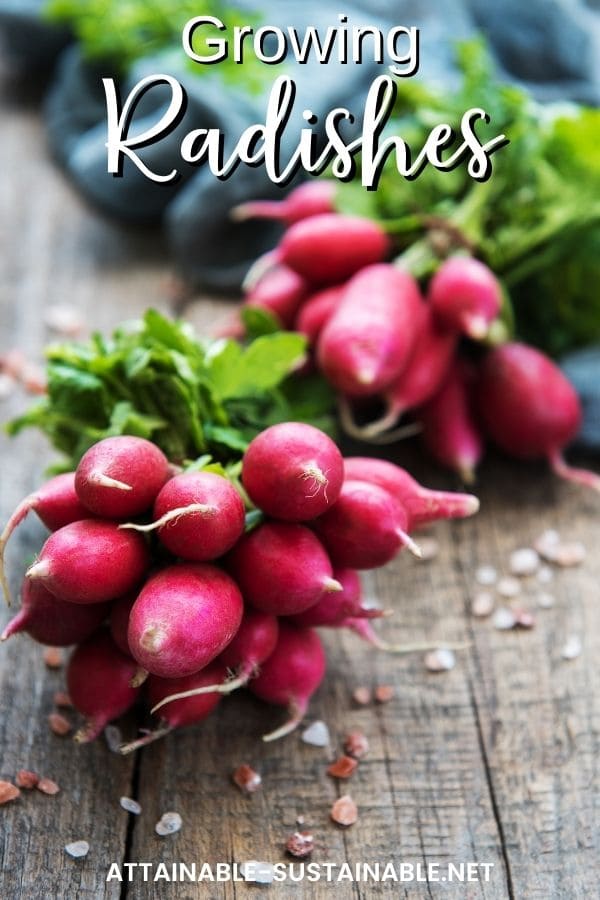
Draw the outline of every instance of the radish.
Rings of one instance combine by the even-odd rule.
[[[345,480],[338,500],[328,511],[313,523],[313,527],[323,542],[335,567],[363,569],[378,568],[395,557],[405,545],[417,556],[421,555],[419,548],[406,532],[408,517],[404,507],[389,493],[377,485],[365,481]]]
[[[311,296],[302,304],[295,323],[295,329],[307,337],[309,346],[315,346],[321,331],[341,300],[344,290],[344,285],[338,285],[320,290]]]
[[[420,409],[419,416],[422,426],[422,435],[425,445],[433,458],[443,465],[458,473],[464,483],[471,484],[475,479],[475,470],[483,455],[483,442],[481,434],[472,412],[469,391],[469,377],[464,366],[455,365],[448,374],[443,386],[436,396]]]
[[[6,545],[13,531],[24,519],[31,510],[35,511],[43,523],[49,530],[54,531],[77,520],[89,517],[89,512],[82,504],[75,491],[75,472],[57,475],[23,500],[14,511],[0,536],[0,578],[7,601],[10,606],[10,591],[4,572],[4,557]]]
[[[75,474],[75,489],[80,500],[89,511],[104,518],[123,519],[137,515],[150,508],[160,489],[171,474],[168,460],[156,445],[143,438],[125,435],[103,439],[92,446],[82,457]]]
[[[268,427],[251,441],[243,457],[241,478],[245,489],[255,505],[273,518],[291,522],[301,522],[316,518],[335,502],[340,492],[344,475],[343,458],[335,443],[323,432],[311,425],[297,422],[286,422]]]
[[[283,265],[279,265],[266,272],[256,285],[251,288],[244,300],[244,305],[263,309],[275,316],[281,328],[288,329],[292,327],[295,317],[307,291],[307,285],[305,279],[289,267]]]
[[[261,665],[273,652],[277,642],[279,630],[278,619],[273,615],[256,610],[246,609],[239,628],[232,640],[218,657],[217,662],[231,671],[235,672],[235,676],[216,683],[209,682],[181,693],[171,694],[166,697],[152,709],[152,713],[173,700],[214,692],[226,694],[246,685],[250,679],[257,674]]]
[[[498,316],[502,303],[502,289],[497,279],[491,270],[479,260],[466,256],[455,256],[444,261],[431,280],[428,291],[428,296],[434,316],[441,327],[463,333],[478,341],[487,335],[491,322]]]
[[[75,734],[75,740],[84,743],[94,740],[110,721],[117,718],[132,707],[137,698],[139,690],[131,687],[130,683],[136,671],[136,663],[116,647],[107,629],[103,628],[77,647],[70,658],[66,672],[67,689],[74,706],[87,720],[85,725]]]
[[[383,391],[398,377],[405,368],[412,353],[421,320],[422,302],[417,282],[409,274],[389,264],[382,263],[365,267],[349,281],[339,303],[320,334],[317,346],[317,360],[327,379],[339,390],[351,396],[369,396]]]
[[[563,450],[577,436],[582,420],[580,401],[574,388],[557,366],[540,351],[521,343],[507,343],[489,352],[481,365],[477,391],[479,412],[487,433],[499,447],[518,458],[529,459],[547,458],[555,473],[568,480],[600,490],[600,476],[589,471],[570,467],[564,461]]]
[[[334,578],[330,561],[324,548],[316,536],[304,525],[268,521],[242,537],[229,555],[227,565],[239,586],[246,601],[259,610],[281,616],[290,615],[303,611],[316,603],[324,593],[342,590],[342,586]]]
[[[431,490],[422,486],[403,468],[385,460],[365,457],[348,457],[344,459],[345,477],[349,480],[360,480],[375,484],[389,492],[402,504],[408,516],[408,523],[407,527],[409,531],[432,522],[443,519],[464,518],[475,514],[479,509],[479,498],[469,494]]]
[[[172,553],[186,560],[202,562],[215,559],[228,551],[243,533],[245,524],[245,510],[240,494],[225,477],[209,472],[192,472],[173,476],[160,491],[154,504],[154,522],[147,525],[128,523],[121,525],[120,529],[131,529],[143,532],[157,530],[160,541]]]
[[[352,436],[365,440],[376,438],[394,426],[403,414],[425,403],[439,390],[450,367],[458,342],[458,333],[440,328],[435,322],[431,308],[424,305],[422,321],[411,356],[405,369],[383,394],[385,412],[382,417],[363,426],[356,426],[350,419],[350,429],[346,419],[344,425]],[[385,436],[390,440],[397,436],[393,432]]]
[[[109,614],[110,604],[102,603],[80,605],[59,600],[38,582],[24,579],[22,590],[22,605],[20,611],[6,626],[1,636],[0,640],[5,640],[12,635],[24,631],[37,642],[51,646],[67,646],[83,641],[93,633]]]
[[[335,184],[331,181],[326,181],[305,182],[293,190],[281,201],[270,200],[252,201],[241,204],[233,208],[230,214],[232,219],[237,222],[245,221],[250,218],[263,218],[279,220],[289,225],[306,218],[324,213],[333,212],[334,208]]]
[[[85,519],[65,526],[52,534],[44,544],[37,560],[26,572],[26,577],[35,580],[61,600],[79,604],[97,603],[117,598],[131,590],[140,582],[150,564],[150,556],[143,536],[130,532],[120,531],[116,523],[90,519]]]
[[[263,741],[272,741],[289,733],[295,729],[306,713],[310,698],[322,681],[325,673],[326,663],[325,653],[320,639],[315,631],[309,628],[297,628],[281,621],[279,628],[279,637],[275,649],[263,665],[257,677],[248,684],[253,694],[271,704],[284,706],[288,709],[290,717],[286,723],[271,733],[263,736]]]
[[[378,618],[384,615],[384,611],[376,608],[367,608],[362,606],[362,593],[359,573],[351,569],[334,569],[334,576],[342,586],[343,590],[323,597],[313,606],[303,612],[288,618],[289,623],[298,626],[314,627],[327,626],[335,627],[350,617]]]
[[[124,653],[131,654],[127,638],[128,629],[131,610],[138,596],[137,592],[134,591],[119,599],[112,604],[110,613],[109,624],[111,635],[117,647]]]
[[[166,679],[153,675],[149,676],[147,684],[148,699],[153,709],[162,708],[161,721],[158,729],[120,747],[120,752],[125,755],[143,747],[163,737],[176,728],[197,723],[203,720],[215,709],[221,698],[219,691],[201,692],[203,687],[221,681],[225,674],[225,668],[219,663],[214,663],[200,671],[182,678]],[[173,694],[185,694],[184,699],[168,699]]]
[[[232,579],[219,568],[205,563],[187,563],[167,567],[149,579],[141,591],[130,613],[127,639],[132,654],[141,667],[162,678],[175,678],[189,675],[202,669],[220,653],[236,634],[242,618],[243,602],[239,589]]]

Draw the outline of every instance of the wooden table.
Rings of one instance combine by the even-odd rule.
[[[493,863],[489,883],[312,883],[271,885],[269,896],[362,898],[380,896],[561,899],[597,896],[599,873],[599,762],[600,738],[598,497],[558,483],[544,468],[495,460],[483,468],[478,489],[483,509],[476,519],[435,529],[441,549],[438,559],[420,564],[404,556],[366,579],[367,591],[397,614],[385,622],[386,638],[397,641],[447,640],[468,642],[453,671],[437,675],[426,672],[421,654],[399,658],[376,652],[349,634],[325,634],[330,670],[311,707],[310,718],[327,722],[336,749],[349,729],[361,728],[372,746],[350,783],[336,782],[325,774],[329,752],[303,744],[297,735],[267,746],[260,739],[282,716],[247,696],[232,696],[204,726],[187,729],[127,759],[111,753],[103,740],[83,748],[50,733],[46,720],[63,676],[44,667],[41,648],[25,637],[12,638],[0,651],[2,714],[0,718],[1,777],[12,779],[19,768],[31,768],[56,780],[63,790],[55,797],[24,791],[19,800],[2,808],[1,898],[206,898],[263,896],[265,889],[234,883],[144,883],[139,869],[132,883],[105,882],[111,863],[287,861],[282,847],[301,815],[315,836],[314,862],[439,864],[443,875],[447,863]],[[0,201],[2,242],[0,352],[15,346],[37,358],[49,336],[42,317],[45,306],[58,303],[76,304],[94,328],[105,329],[151,305],[168,310],[170,265],[157,235],[124,233],[85,208],[47,158],[37,107],[12,99],[14,86],[8,84],[2,114]],[[502,632],[469,615],[476,566],[489,563],[505,571],[508,554],[550,526],[588,545],[586,565],[558,572],[549,588],[557,599],[553,609],[537,610],[534,630]],[[42,437],[30,432],[13,441],[1,438],[0,517],[3,522],[18,500],[37,485],[52,454]],[[8,555],[13,588],[43,539],[43,528],[32,520],[19,530]],[[350,791],[361,812],[358,823],[344,831],[328,820],[333,800]],[[350,699],[354,687],[393,684],[396,694],[390,703],[357,708]],[[231,771],[245,761],[262,773],[263,789],[249,798],[231,784]],[[153,830],[157,820],[167,809],[180,812],[184,824],[178,835],[160,839]],[[583,654],[569,663],[561,658],[561,648],[570,633],[583,638]],[[456,486],[440,472],[413,458],[417,474],[438,486]],[[221,305],[200,300],[189,310],[193,321],[206,324]],[[77,839],[88,839],[91,849],[85,861],[68,858],[63,845]],[[2,404],[2,419],[21,411],[27,398],[18,393]],[[130,817],[118,805],[122,795],[139,798],[144,812]],[[526,606],[535,608],[534,585],[526,584]]]

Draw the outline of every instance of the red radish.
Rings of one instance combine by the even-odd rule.
[[[465,368],[455,365],[450,371],[441,390],[419,412],[424,443],[433,458],[443,465],[458,473],[463,481],[469,485],[475,478],[475,470],[483,455],[483,441],[471,409],[468,380],[465,376]]]
[[[282,328],[291,328],[299,308],[307,292],[307,284],[303,277],[287,266],[279,265],[267,271],[259,281],[250,290],[244,300],[244,305],[263,309],[274,315]]]
[[[26,572],[26,577],[37,581],[61,600],[79,604],[97,603],[117,598],[133,589],[141,580],[148,568],[150,561],[149,553],[143,537],[132,532],[121,531],[116,523],[90,519],[85,519],[65,526],[52,534],[44,544],[37,560]]]
[[[313,523],[313,527],[323,542],[334,565],[346,568],[367,569],[379,567],[392,560],[405,545],[416,555],[420,556],[420,550],[406,532],[408,517],[404,508],[390,493],[378,486],[365,481],[345,480],[339,499],[327,512]]]
[[[157,530],[161,543],[175,555],[187,560],[201,562],[215,559],[228,551],[243,533],[245,522],[244,504],[239,493],[226,478],[213,473],[193,471],[174,476],[166,483],[156,498],[153,513],[156,521],[148,525],[122,524],[121,529],[132,529],[142,532]]]
[[[139,691],[129,685],[137,669],[135,662],[116,647],[107,629],[101,629],[77,647],[69,660],[66,676],[68,692],[74,706],[87,720],[86,724],[76,733],[75,740],[84,743],[94,740],[110,721],[119,717],[134,705]]]
[[[244,454],[241,477],[244,487],[254,504],[270,516],[277,519],[292,522],[300,522],[310,520],[320,515],[335,502],[340,492],[344,475],[343,458],[335,443],[322,431],[312,425],[296,422],[288,422],[270,426],[252,440]]]
[[[227,694],[247,684],[249,680],[257,674],[261,665],[273,652],[277,642],[279,630],[278,619],[273,615],[256,610],[246,609],[239,628],[232,640],[218,657],[217,662],[230,671],[235,672],[235,676],[217,683],[207,682],[186,692],[169,695],[153,708],[151,712],[155,712],[164,704],[169,703],[174,699],[182,699],[186,697],[209,693],[215,691],[222,694]]]
[[[352,425],[350,433],[360,439],[370,439],[378,437],[396,424],[403,414],[425,403],[439,390],[450,367],[458,342],[458,333],[440,328],[436,325],[430,306],[423,306],[423,319],[412,354],[406,367],[395,382],[390,385],[384,393],[385,413],[381,418],[364,426]],[[387,436],[390,440],[395,436],[393,432]]]
[[[313,216],[293,224],[284,234],[278,246],[258,260],[246,275],[245,284],[250,285],[255,283],[265,270],[278,263],[287,265],[311,283],[324,285],[340,283],[364,267],[385,259],[391,250],[391,243],[387,235],[378,224],[368,219],[331,213]]]
[[[223,650],[236,634],[242,618],[243,602],[239,589],[232,579],[219,568],[205,563],[187,563],[168,567],[149,579],[141,591],[130,613],[128,631],[128,642],[132,655],[145,670],[164,678],[178,678],[197,672],[208,664]]]
[[[120,753],[126,754],[145,746],[163,737],[176,728],[197,723],[203,720],[216,708],[222,695],[217,691],[199,693],[203,687],[221,681],[225,675],[225,668],[219,663],[214,663],[200,671],[184,677],[172,679],[166,679],[150,674],[147,683],[148,700],[153,709],[162,708],[161,721],[158,729],[130,743],[121,746]],[[171,694],[186,694],[184,699],[168,700]]]
[[[54,531],[77,520],[89,517],[89,511],[82,505],[75,491],[75,472],[58,475],[51,479],[47,483],[24,499],[14,511],[0,536],[0,577],[6,598],[10,606],[10,592],[4,573],[4,555],[6,545],[13,531],[24,519],[31,510],[35,511],[43,523],[49,530]]]
[[[39,583],[25,578],[22,589],[22,605],[20,611],[7,625],[2,633],[0,640],[5,640],[12,635],[21,632],[27,633],[37,642],[51,646],[67,646],[83,641],[94,632],[109,614],[110,604],[104,603],[78,605],[59,600]]]
[[[444,261],[433,277],[429,286],[428,295],[434,315],[441,327],[463,333],[474,339],[481,339],[486,336],[492,321],[498,316],[502,303],[502,292],[499,282],[491,270],[479,260],[466,256],[455,256]]]
[[[130,655],[130,651],[127,636],[131,610],[137,598],[138,594],[134,591],[119,599],[112,604],[110,613],[109,624],[111,635],[116,645],[122,652]]]
[[[313,181],[302,184],[293,190],[282,201],[268,200],[246,202],[233,208],[230,215],[233,220],[239,222],[251,218],[263,218],[279,220],[289,225],[306,218],[324,213],[333,212],[334,208],[335,184],[331,181]]]
[[[313,294],[302,304],[295,323],[295,329],[306,336],[310,346],[315,346],[322,329],[339,303],[344,291],[344,285],[337,285],[332,287],[326,288]]]
[[[290,615],[303,611],[316,603],[324,593],[342,590],[342,586],[334,579],[331,564],[326,552],[318,538],[304,525],[268,521],[242,537],[228,556],[228,567],[239,586],[246,601],[259,610],[281,616]]]
[[[82,457],[75,474],[75,486],[79,499],[93,514],[110,519],[123,519],[137,515],[150,508],[159,491],[171,474],[167,458],[155,444],[143,438],[125,435],[104,439],[93,445]]]
[[[431,490],[422,486],[403,468],[385,460],[366,457],[348,457],[344,459],[345,477],[349,480],[360,480],[375,484],[389,492],[402,504],[408,515],[408,523],[407,527],[409,531],[432,522],[443,519],[464,518],[475,514],[479,509],[479,498],[469,494]]]
[[[317,346],[317,360],[327,379],[339,390],[351,396],[369,396],[383,391],[398,377],[405,368],[412,353],[421,320],[422,302],[418,286],[412,276],[390,264],[382,263],[366,267],[350,280],[339,303],[321,332]]]
[[[252,693],[269,703],[286,707],[289,711],[290,719],[278,729],[262,738],[266,741],[271,741],[288,734],[296,728],[307,711],[310,698],[319,686],[325,674],[326,662],[325,653],[321,642],[316,632],[309,628],[296,628],[284,622],[280,622],[278,641],[274,651],[264,663],[257,677],[248,684]]]
[[[326,626],[335,627],[344,622],[348,617],[371,618],[377,618],[383,616],[385,611],[375,608],[367,608],[362,606],[362,595],[360,579],[358,573],[351,569],[341,569],[334,569],[334,576],[343,587],[342,591],[322,597],[316,604],[305,611],[296,615],[289,617],[288,621],[295,626],[317,627]]]
[[[525,459],[547,458],[556,474],[566,479],[600,490],[600,476],[586,470],[570,468],[564,461],[563,449],[577,437],[582,419],[580,401],[574,388],[557,366],[540,351],[521,343],[507,343],[489,352],[482,363],[477,387],[479,412],[487,433],[500,448],[517,457]]]

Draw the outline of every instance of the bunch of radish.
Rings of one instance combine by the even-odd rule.
[[[73,704],[86,720],[75,737],[82,743],[93,739],[111,722],[144,698],[155,718],[153,730],[121,748],[127,753],[177,728],[203,720],[226,694],[243,686],[265,701],[288,708],[288,720],[264,739],[270,740],[290,732],[301,720],[325,673],[325,650],[315,627],[349,628],[379,647],[400,652],[418,648],[387,646],[369,623],[384,612],[364,605],[358,571],[389,563],[404,547],[419,555],[411,530],[438,519],[470,516],[479,508],[475,496],[426,490],[395,464],[364,458],[343,459],[334,441],[313,426],[294,422],[270,426],[250,443],[241,463],[241,483],[210,471],[176,471],[155,444],[135,436],[105,438],[86,451],[75,472],[55,478],[20,504],[0,537],[1,556],[11,533],[30,509],[35,511],[52,532],[24,576],[21,609],[4,630],[2,640],[23,631],[40,643],[56,646],[77,645],[67,666],[67,685]]]
[[[444,259],[426,285],[420,285],[398,260],[390,262],[393,244],[378,222],[336,213],[329,183],[313,182],[292,191],[285,200],[250,203],[237,210],[235,215],[272,217],[288,225],[278,246],[253,265],[246,281],[244,305],[266,310],[281,328],[297,330],[307,336],[314,363],[338,393],[341,423],[348,434],[371,443],[389,443],[419,431],[431,456],[470,483],[488,440],[517,458],[547,459],[560,477],[600,490],[600,476],[566,465],[562,450],[577,436],[582,416],[577,394],[557,366],[541,352],[523,344],[509,343],[488,349],[504,300],[500,282],[486,264],[464,253]]]

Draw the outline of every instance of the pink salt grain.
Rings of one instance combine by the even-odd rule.
[[[15,780],[17,787],[25,789],[32,789],[36,787],[39,781],[39,776],[37,773],[24,769],[18,771]]]
[[[347,827],[355,823],[358,819],[358,810],[356,805],[350,795],[342,795],[333,805],[330,814],[331,819],[337,824]]]
[[[367,737],[360,731],[353,731],[348,734],[344,741],[344,751],[350,756],[359,759],[366,755],[369,750],[369,743]]]
[[[254,770],[247,764],[242,764],[233,772],[232,777],[235,784],[245,793],[254,793],[261,787],[262,779],[259,773]]]
[[[0,805],[3,805],[16,799],[20,796],[20,791],[18,787],[7,781],[0,780]]]
[[[310,855],[314,848],[314,840],[313,836],[310,832],[305,831],[292,833],[286,843],[286,851],[296,858],[304,858]]]
[[[339,758],[327,768],[327,773],[333,777],[344,779],[348,778],[353,774],[359,764],[356,759],[346,755],[339,757]]]
[[[51,713],[48,718],[49,727],[53,733],[59,736],[66,736],[72,731],[72,725],[64,716],[59,713]]]
[[[45,777],[39,779],[36,787],[39,791],[47,795],[52,796],[56,795],[60,791],[60,787],[57,783],[50,779]]]

